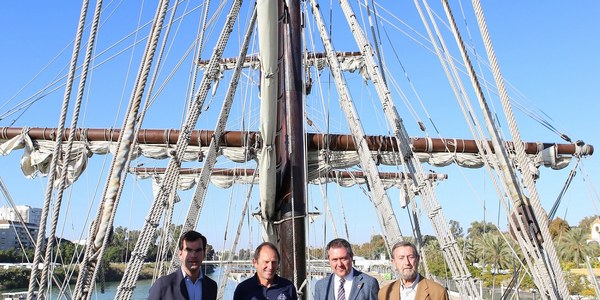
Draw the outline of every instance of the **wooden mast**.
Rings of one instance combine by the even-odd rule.
[[[292,281],[298,289],[299,295],[302,299],[307,299],[305,279],[306,279],[306,219],[307,215],[306,204],[306,176],[305,172],[306,166],[304,152],[299,149],[306,149],[304,141],[302,61],[302,53],[300,7],[299,0],[288,0],[280,2],[280,12],[283,17],[281,31],[283,35],[283,65],[281,78],[284,90],[283,100],[280,104],[281,110],[279,111],[281,130],[279,137],[280,172],[278,172],[276,197],[278,204],[280,223],[278,234],[281,257],[280,267],[282,276]],[[284,4],[286,9],[281,9]]]

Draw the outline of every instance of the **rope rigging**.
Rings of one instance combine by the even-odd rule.
[[[252,184],[249,189],[245,198],[244,206],[242,210],[240,219],[233,242],[230,249],[230,253],[235,253],[238,245],[240,236],[241,234],[244,221],[244,217],[247,213],[249,204],[251,199],[251,193],[253,188]],[[219,283],[219,288],[218,292],[217,299],[223,299],[224,294],[226,285],[230,272],[230,268],[226,268],[222,275],[221,279]],[[227,265],[230,266],[233,259],[233,254],[228,257]],[[253,182],[256,178],[256,175],[258,172],[253,173]]]
[[[525,161],[524,151],[516,127],[508,101],[508,97],[494,56],[481,8],[476,0],[473,4],[480,28],[491,63],[493,72],[501,97],[505,114],[509,121],[510,129],[518,156],[519,164],[524,175],[526,186],[530,189],[532,196],[529,200],[525,199],[517,184],[516,175],[512,169],[505,150],[501,142],[496,128],[488,110],[470,61],[467,55],[460,35],[456,29],[456,24],[452,16],[448,3],[444,1],[444,8],[451,23],[457,43],[461,49],[461,54],[470,74],[471,81],[476,91],[480,104],[484,111],[484,116],[496,150],[496,155],[498,159],[499,167],[504,177],[503,183],[507,184],[509,194],[515,208],[525,214],[527,209],[534,209],[536,214],[531,216],[535,223],[535,215],[541,216],[544,223],[543,209],[539,206],[533,179]],[[530,238],[531,244],[527,241],[527,237],[517,234],[516,238],[524,249],[528,249],[526,253],[534,253],[535,257],[525,256],[533,272],[534,278],[540,287],[545,288],[545,293],[552,297],[557,297],[560,289],[561,298],[568,294],[561,274],[554,274],[552,264],[557,264],[553,244],[546,245],[546,254],[538,253],[540,245],[535,245],[537,241]],[[515,228],[515,231],[525,228],[523,224],[525,219],[510,217],[511,228]],[[550,240],[546,225],[541,223],[541,233],[546,241]],[[550,272],[557,276],[557,286],[550,282],[551,275],[544,275],[545,272]],[[546,257],[550,259],[551,265],[547,265]],[[532,208],[529,201],[535,203]]]
[[[123,124],[122,133],[119,138],[117,151],[113,159],[109,176],[103,197],[102,206],[99,210],[96,220],[90,225],[90,235],[87,242],[85,255],[81,265],[80,271],[75,290],[75,298],[82,299],[90,299],[90,293],[94,284],[94,279],[98,271],[98,265],[102,263],[102,258],[109,236],[108,231],[111,229],[122,188],[127,164],[130,159],[132,145],[134,141],[136,121],[148,75],[151,67],[153,57],[158,41],[168,6],[168,1],[161,1],[158,6],[148,42],[143,57],[143,63],[140,67],[135,86],[127,111],[127,115]]]
[[[551,222],[553,220],[564,195],[569,187],[577,172],[576,171],[577,167],[578,167],[580,162],[580,158],[578,158],[572,170],[570,171],[568,176],[560,192],[551,209],[548,214],[548,217]]]
[[[50,257],[55,241],[54,237],[61,205],[62,195],[67,172],[63,172],[59,182],[58,194],[55,200],[55,206],[50,233],[50,237],[46,246],[45,257],[45,262],[40,279],[39,275],[39,266],[42,261],[41,253],[46,239],[46,225],[55,183],[55,175],[61,154],[63,137],[62,132],[65,126],[67,113],[70,100],[81,43],[89,1],[84,1],[82,7],[70,64],[67,83],[65,89],[58,127],[60,132],[57,135],[50,167],[50,172],[43,205],[33,261],[33,265],[30,276],[27,297],[30,300],[35,297],[35,290],[38,285],[39,278],[39,295],[45,293],[47,282],[47,276],[51,276],[48,269]],[[81,79],[75,110],[74,109],[71,128],[74,129],[77,125],[80,105],[83,94],[83,89],[87,72],[83,72]],[[88,68],[94,41],[97,26],[92,31],[89,42],[84,65]],[[74,130],[72,130],[72,135],[69,136],[69,143],[63,159],[67,161],[70,157],[70,151],[72,146]],[[96,12],[94,19],[96,26],[99,16],[99,11]],[[101,7],[101,3],[97,6]]]
[[[370,78],[364,82],[371,81],[377,90],[377,94],[380,96],[387,120],[388,132],[394,131],[393,144],[399,146],[380,154],[379,150],[371,150],[360,153],[360,157],[355,152],[360,152],[354,148],[344,153],[332,146],[334,150],[330,148],[330,136],[322,138],[322,144],[310,141],[312,148],[308,149],[314,152],[310,153],[310,159],[319,156],[319,160],[313,160],[306,164],[306,168],[321,176],[309,178],[312,184],[318,183],[327,198],[327,182],[335,182],[340,183],[343,180],[349,181],[349,177],[354,178],[356,184],[364,184],[365,180],[367,181],[367,189],[371,188],[368,192],[364,190],[365,185],[359,186],[375,205],[382,205],[379,198],[374,196],[379,192],[387,197],[385,190],[392,185],[401,192],[399,201],[406,210],[411,229],[419,247],[423,246],[419,219],[422,219],[424,211],[431,222],[434,230],[439,239],[440,247],[446,263],[448,264],[447,268],[458,283],[458,287],[461,296],[477,298],[479,293],[473,289],[473,279],[464,263],[464,258],[460,255],[461,252],[464,254],[464,250],[460,251],[456,239],[449,236],[450,231],[447,227],[440,203],[436,202],[434,189],[438,189],[431,177],[427,176],[420,165],[428,160],[423,157],[430,155],[432,159],[434,155],[448,155],[458,165],[469,159],[457,158],[457,155],[463,154],[457,145],[459,139],[445,140],[441,144],[446,149],[434,154],[432,151],[435,138],[428,137],[420,140],[425,140],[427,150],[422,153],[414,150],[414,139],[409,137],[396,110],[393,101],[386,102],[392,98],[389,88],[391,87],[394,94],[401,94],[402,100],[408,103],[408,97],[402,93],[399,82],[392,75],[393,73],[403,72],[422,105],[421,98],[401,62],[398,54],[393,47],[394,54],[402,68],[395,70],[393,68],[388,68],[390,65],[385,65],[383,49],[379,49],[381,42],[372,43],[373,48],[365,47],[369,43],[361,43],[361,38],[364,38],[364,33],[354,29],[355,24],[350,26],[356,35],[357,43],[369,61],[362,64],[365,65],[364,70],[368,70]],[[204,39],[202,36],[205,34],[208,4],[206,4],[206,12],[202,16],[202,30],[197,32],[199,42],[190,47],[186,55],[192,52],[197,52],[194,59],[199,67],[194,69],[192,75],[189,76],[190,88],[185,94],[189,94],[190,113],[187,116],[181,130],[168,130],[163,135],[163,139],[169,142],[165,150],[151,149],[156,153],[162,151],[167,154],[163,156],[171,158],[162,183],[160,184],[160,190],[153,200],[151,210],[148,213],[147,223],[144,224],[144,237],[149,236],[155,237],[157,231],[162,231],[161,236],[162,238],[158,257],[165,258],[168,257],[169,249],[177,249],[171,244],[176,236],[171,236],[174,203],[172,203],[177,193],[175,190],[178,185],[180,189],[183,185],[182,182],[187,182],[188,178],[182,180],[182,173],[176,174],[177,170],[182,171],[183,162],[189,162],[188,157],[197,156],[191,160],[195,163],[202,163],[202,168],[197,174],[202,174],[196,178],[196,190],[186,213],[188,214],[183,225],[186,229],[193,229],[198,226],[201,211],[204,209],[206,212],[208,206],[204,205],[205,197],[207,197],[207,189],[210,180],[221,180],[218,176],[236,176],[235,173],[219,174],[215,176],[215,165],[217,163],[217,157],[221,157],[224,160],[229,159],[228,164],[239,163],[237,160],[232,160],[230,156],[224,153],[230,150],[229,148],[238,147],[239,152],[235,152],[239,156],[242,152],[248,156],[245,162],[253,160],[251,163],[256,163],[257,159],[254,151],[260,151],[260,141],[251,146],[246,145],[239,146],[224,145],[219,142],[232,132],[226,132],[226,125],[231,107],[239,76],[246,76],[240,72],[246,56],[247,49],[241,49],[236,62],[234,75],[227,74],[228,78],[233,77],[225,97],[221,94],[212,100],[209,97],[208,102],[204,101],[212,82],[214,88],[217,81],[215,62],[222,53],[224,45],[215,48],[209,64],[200,64],[200,55],[204,47],[202,40]],[[552,269],[554,262],[552,250],[546,252],[546,244],[545,233],[539,231],[537,227],[543,227],[543,224],[537,224],[537,221],[532,224],[529,221],[531,216],[535,217],[538,209],[534,200],[530,203],[526,196],[530,185],[522,184],[516,188],[520,190],[521,195],[527,200],[517,203],[525,205],[521,208],[509,196],[503,195],[505,191],[512,192],[514,188],[504,183],[505,174],[500,174],[501,171],[494,170],[496,168],[514,168],[514,173],[510,175],[512,180],[522,180],[530,177],[535,178],[540,174],[526,174],[527,171],[522,171],[519,173],[519,168],[529,169],[529,172],[547,162],[540,162],[543,155],[537,153],[524,158],[519,151],[524,152],[522,149],[513,150],[513,144],[504,141],[501,135],[499,138],[500,141],[491,146],[485,137],[483,127],[477,117],[471,117],[480,114],[475,111],[466,95],[472,91],[467,92],[460,82],[460,78],[470,71],[466,71],[468,67],[461,68],[460,63],[458,68],[453,63],[456,59],[450,56],[450,53],[437,53],[440,60],[447,70],[446,76],[451,83],[463,113],[468,120],[468,123],[475,139],[476,148],[482,153],[485,152],[489,154],[481,155],[478,167],[485,166],[490,173],[497,172],[491,175],[492,181],[499,196],[498,210],[502,204],[507,212],[517,211],[518,217],[507,219],[511,228],[517,228],[519,232],[512,233],[520,243],[532,239],[528,245],[523,246],[523,251],[532,253],[531,256],[535,256],[519,260],[520,268],[525,272],[532,272],[537,285],[540,282],[542,289],[550,292],[543,293],[544,296],[555,292],[558,295],[555,298],[563,297],[561,283],[551,282],[555,272],[561,271]],[[118,139],[117,147],[119,150],[114,154],[116,160],[118,155],[122,162],[115,162],[114,160],[109,173],[109,179],[114,179],[121,185],[115,189],[107,183],[102,199],[104,200],[101,208],[98,209],[98,217],[91,223],[88,244],[84,255],[84,263],[81,264],[81,270],[74,298],[86,299],[93,296],[96,277],[102,279],[102,257],[107,243],[110,243],[110,232],[112,231],[112,222],[115,220],[116,209],[125,180],[124,172],[134,173],[129,166],[129,162],[138,157],[133,155],[133,152],[146,152],[146,145],[139,147],[134,140],[140,137],[137,135],[146,129],[141,129],[141,124],[147,110],[153,101],[156,100],[165,85],[157,89],[155,87],[159,75],[159,66],[162,66],[162,53],[165,51],[168,35],[161,37],[162,41],[160,53],[150,64],[157,64],[149,82],[150,92],[143,92],[145,84],[143,81],[147,79],[141,77],[147,76],[149,73],[142,75],[145,67],[140,67],[135,90],[131,96],[132,102],[129,104],[128,114],[123,123],[122,138]],[[92,145],[88,140],[79,144],[76,137],[76,120],[71,128],[63,131],[62,127],[59,131],[63,136],[69,135],[67,147],[60,148],[59,153],[53,157],[58,157],[57,165],[49,173],[57,177],[53,178],[54,184],[51,183],[48,186],[53,186],[54,197],[59,204],[54,207],[55,210],[53,216],[56,220],[65,184],[67,187],[71,182],[65,183],[65,178],[71,176],[60,172],[59,168],[62,167],[64,171],[73,165],[66,165],[75,155],[80,155],[76,147],[83,145],[89,149]],[[205,103],[224,98],[221,114],[216,122],[214,131],[210,131],[209,143],[200,145],[200,137],[197,142],[200,146],[192,145],[190,141],[197,138],[192,138],[190,132],[200,132],[191,129],[196,127],[200,111],[207,109]],[[118,296],[119,299],[128,299],[136,287],[135,285],[139,273],[138,263],[144,260],[146,253],[149,251],[141,235],[133,254],[132,262],[126,272],[127,274],[119,287]],[[43,263],[40,266],[40,270],[43,268],[41,280],[36,283],[38,286],[35,287],[40,295],[46,293],[52,288],[51,279],[45,275],[51,274],[53,266],[48,262],[57,260],[52,252],[53,247],[58,250],[61,247],[60,240],[53,239],[46,244],[46,257],[39,260]],[[362,138],[368,137],[362,132],[354,129],[356,124],[359,128],[362,125],[360,120],[351,115],[357,115],[357,110],[350,105],[343,104],[347,118],[340,118],[344,122],[357,123],[353,125],[347,125],[354,128],[353,136],[346,135],[355,140],[354,146],[365,149]],[[361,168],[368,164],[369,161],[375,161],[373,171],[381,168],[395,169],[397,173],[412,177],[406,177],[405,179],[398,179],[391,180],[383,175],[383,173],[373,172],[369,174],[369,181],[364,178],[368,176],[361,172],[348,172],[349,168]],[[379,221],[385,234],[383,235],[386,240],[385,246],[389,248],[389,243],[396,238],[394,224],[388,222],[398,221],[384,218],[379,211]],[[559,207],[563,198],[576,173],[576,168],[582,167],[578,156],[577,165],[572,170],[549,215],[551,221]],[[135,116],[133,134],[126,133],[125,127],[130,125],[125,123],[130,121],[130,115],[136,115],[133,101],[137,101],[138,91],[143,91],[138,95],[141,97],[144,93],[146,104],[139,115]],[[375,10],[378,4],[372,1],[370,5],[367,0],[364,0],[364,5],[367,9],[372,34],[376,34],[374,26],[385,19],[379,18],[379,11]],[[440,32],[437,28],[429,33],[431,41],[435,41],[436,48],[445,49],[446,47]],[[175,254],[170,265],[161,267],[157,265],[155,277],[158,276],[178,266],[179,263]],[[340,201],[341,211],[336,212],[338,218],[340,216],[344,219],[345,229],[340,230],[340,235],[344,235],[349,239],[350,234],[343,204]],[[318,124],[324,123],[304,111],[304,121],[317,129],[324,128]],[[428,134],[423,121],[419,118],[414,108],[410,107],[410,113],[415,115],[415,119],[421,130]],[[323,101],[323,110],[317,112],[325,116],[327,126],[326,131],[330,131],[329,109],[326,109],[325,101]],[[248,33],[244,36],[244,44],[247,45],[250,38],[256,13],[253,13],[253,18],[248,27]],[[200,74],[202,68],[207,67],[202,82],[196,91],[196,76]],[[377,40],[381,41],[381,36],[389,42],[394,42],[390,38],[382,25],[383,33],[380,34],[377,26]],[[337,58],[331,55],[332,50],[328,54],[329,64],[334,66],[335,69],[336,62],[343,60],[340,58],[339,52]],[[294,282],[299,290],[307,284],[307,280],[297,283],[297,273],[294,273]],[[324,209],[330,217],[332,214],[330,203],[323,199]],[[497,149],[509,148],[503,150],[509,153],[501,153],[497,156],[506,156],[500,159],[488,153],[499,152]],[[298,210],[294,211],[294,197],[290,198],[292,200],[292,218],[284,218],[287,221],[296,218],[295,213],[298,213]],[[61,295],[67,295],[68,286],[63,283],[60,285]],[[250,134],[250,131],[241,131],[242,144],[250,140],[251,138],[246,138],[244,134]],[[495,114],[490,123],[496,124],[497,127],[501,123]],[[427,265],[427,260],[423,257],[425,275],[429,273],[429,267]],[[429,120],[439,136],[438,128],[427,112]],[[243,217],[247,212],[248,201],[250,200],[250,192],[246,199],[246,206],[242,214]],[[327,229],[331,231],[331,227],[323,227],[323,242],[327,234]],[[479,79],[480,83],[484,89],[490,87],[485,84],[485,79]],[[56,225],[52,226],[49,236],[55,236]],[[294,255],[294,272],[296,269],[296,251],[288,251]],[[343,97],[343,92],[338,92],[341,97],[340,103],[350,100]],[[292,236],[298,235],[294,227],[289,230]],[[85,76],[81,76],[80,89],[86,81]],[[547,144],[538,143],[538,150],[547,147]],[[178,138],[169,139],[174,131],[177,131]],[[244,176],[244,180],[252,176],[258,178],[255,169],[251,176]],[[520,104],[511,99],[510,103],[517,108]],[[489,90],[485,93],[491,98],[495,94]],[[242,220],[239,225],[236,239],[240,237],[240,229]],[[436,161],[434,167],[440,167],[443,163]],[[115,142],[107,142],[106,144],[114,148]],[[483,73],[484,63],[479,66],[480,72]],[[337,230],[333,222],[333,232],[337,236]],[[399,226],[397,234],[401,240],[402,237]],[[114,199],[113,203],[106,204],[104,201]],[[169,22],[170,25],[175,18],[173,13]],[[365,99],[373,94],[369,89]],[[311,4],[316,12],[318,4]],[[312,136],[308,134],[303,137],[310,140]],[[342,177],[343,170],[350,176]],[[513,279],[516,284],[519,281],[516,275]],[[301,247],[300,244],[292,244],[292,247]],[[310,263],[310,254],[306,258],[307,263]],[[335,99],[337,95],[330,95],[330,99]],[[146,52],[154,51],[147,46]],[[425,3],[427,11],[431,14],[430,9]],[[221,298],[224,294],[220,289],[219,294]],[[343,75],[336,74],[331,76],[343,77]],[[375,24],[372,24],[371,17],[374,17]],[[319,78],[322,74],[319,71],[316,71]],[[227,227],[231,226],[227,217]],[[148,38],[148,44],[152,43],[151,38]],[[440,17],[429,17],[433,23],[433,19]],[[495,159],[506,161],[498,163]],[[302,36],[310,36],[312,39],[313,35],[307,34]],[[321,36],[327,38],[327,34],[321,34]],[[219,92],[224,90],[222,86],[219,88]],[[316,120],[314,127],[311,120]],[[360,77],[356,74],[353,75],[360,80]],[[500,222],[500,214],[498,214],[498,223]],[[565,134],[563,138],[570,140]],[[123,154],[122,151],[129,152],[129,154]],[[561,155],[557,155],[556,159],[561,158]],[[233,59],[227,69],[233,64]],[[304,69],[307,73],[310,67]],[[66,145],[64,137],[61,140]],[[124,149],[129,144],[130,149]],[[225,239],[227,239],[227,231],[225,232]],[[248,77],[252,81],[253,79],[249,74]],[[303,56],[307,60],[309,55]],[[221,76],[223,70],[218,71]],[[375,118],[380,118],[380,115],[374,116]],[[237,247],[237,240],[233,248]],[[89,156],[93,155],[90,149]],[[304,154],[308,157],[309,151]],[[388,163],[389,161],[395,161],[395,163]],[[535,248],[543,248],[542,250],[537,250]],[[469,50],[470,55],[474,50]],[[145,61],[150,58],[145,56]],[[380,187],[377,182],[382,182]],[[342,161],[342,155],[346,161]],[[434,159],[427,161],[432,163]],[[122,164],[122,168],[116,164]],[[365,122],[364,125],[371,126]],[[477,153],[470,155],[477,156]],[[230,195],[230,202],[233,195]],[[549,268],[552,270],[543,271]],[[93,154],[98,154],[98,152],[93,152]],[[346,162],[349,166],[344,166]],[[162,230],[158,227],[162,225]],[[507,237],[503,235],[505,241]],[[241,125],[245,128],[246,124]],[[328,177],[323,181],[322,178]],[[177,146],[174,141],[177,140]],[[231,235],[231,229],[228,229]],[[307,2],[303,2],[305,6]],[[329,30],[331,34],[331,26]],[[170,29],[166,29],[168,33]],[[316,110],[320,108],[312,108]],[[548,126],[551,126],[547,121]]]
[[[242,70],[241,66],[247,53],[249,46],[252,33],[256,20],[256,9],[254,9],[251,19],[248,25],[236,64],[235,71],[229,84],[217,122],[216,126],[211,139],[208,152],[204,160],[204,165],[200,174],[192,200],[188,209],[186,219],[183,225],[182,233],[196,228],[202,207],[206,194],[211,174],[219,153],[219,142],[224,131],[234,99],[234,95],[238,85]],[[174,270],[179,264],[178,258],[174,257],[169,270]]]
[[[445,218],[437,201],[431,182],[425,179],[421,164],[412,153],[410,146],[410,139],[396,108],[391,98],[391,94],[388,88],[380,77],[380,71],[373,58],[373,52],[362,30],[357,26],[356,17],[347,1],[341,1],[341,6],[357,43],[364,57],[370,77],[377,92],[389,124],[392,128],[399,147],[399,153],[402,158],[402,165],[405,171],[411,173],[414,181],[414,186],[419,188],[414,191],[420,195],[431,222],[439,239],[445,258],[449,263],[453,276],[458,281],[457,285],[461,294],[478,298],[479,292],[475,287],[473,278],[469,272],[457,246],[456,242],[446,225]],[[413,202],[414,195],[412,192],[409,196]],[[390,248],[391,243],[387,242]]]
[[[132,257],[117,291],[116,299],[130,299],[134,288],[136,280],[143,263],[143,256],[147,253],[151,238],[159,221],[161,213],[164,208],[164,203],[168,198],[171,191],[173,190],[178,179],[179,168],[182,162],[181,160],[190,139],[191,133],[200,115],[202,106],[207,95],[210,85],[215,79],[215,74],[217,74],[218,62],[222,56],[223,51],[231,32],[231,28],[236,19],[242,2],[238,0],[233,3],[218,41],[205,72],[203,75],[198,92],[195,96],[187,115],[186,121],[182,128],[175,150],[171,152],[172,157],[169,161],[159,193],[153,202],[148,216],[142,230],[134,251],[136,255]]]
[[[396,219],[393,212],[390,201],[381,183],[381,178],[376,174],[377,168],[369,152],[365,152],[368,147],[364,138],[365,134],[359,119],[347,86],[341,72],[341,68],[338,61],[335,56],[331,42],[326,32],[324,23],[317,4],[314,0],[311,3],[314,16],[318,26],[322,41],[325,47],[329,63],[340,98],[341,104],[353,135],[355,141],[362,145],[358,150],[362,168],[364,169],[369,182],[373,196],[373,202],[379,213],[381,218],[386,241],[388,245],[393,244],[402,239],[402,235]]]

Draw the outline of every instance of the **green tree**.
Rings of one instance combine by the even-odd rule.
[[[372,235],[370,241],[361,245],[351,245],[355,256],[359,256],[364,257],[367,259],[377,259],[381,254],[386,252],[387,250],[385,243],[385,241],[381,235]]]
[[[563,234],[568,231],[570,227],[568,223],[564,220],[560,218],[556,218],[549,224],[549,229],[552,239],[559,237]]]
[[[496,232],[498,231],[496,226],[493,223],[489,222],[485,223],[484,221],[475,221],[471,223],[471,227],[467,229],[467,237],[473,239],[474,239],[481,236],[485,234],[485,233]]]
[[[30,270],[26,269],[22,269],[0,269],[0,290],[9,290],[21,288],[27,286],[29,280]]]
[[[587,232],[591,232],[591,224],[599,218],[599,217],[595,215],[593,216],[589,216],[582,219],[579,223],[578,227],[583,229],[587,231]]]
[[[457,242],[461,250],[463,257],[468,265],[472,265],[477,262],[478,262],[478,257],[477,252],[475,249],[475,241],[472,239],[463,238],[459,238],[458,237]]]
[[[60,243],[56,243],[59,259],[64,264],[76,263],[80,262],[83,257],[84,252],[84,246],[77,245],[70,241],[65,239],[60,239]]]
[[[447,278],[451,272],[446,263],[438,241],[429,239],[424,244],[421,250],[421,255],[424,260],[422,263],[426,263],[428,269],[430,273],[438,277]]]
[[[462,237],[464,234],[463,228],[460,225],[458,221],[454,220],[449,220],[450,230],[455,239],[459,237]]]
[[[488,250],[489,259],[492,263],[495,269],[508,269],[512,262],[511,258],[512,258],[511,252],[508,245],[504,239],[500,234],[487,234],[484,238],[484,242],[485,246]]]
[[[592,256],[594,249],[592,245],[587,243],[589,235],[583,228],[575,227],[577,228],[572,228],[563,235],[560,239],[557,248],[560,258],[565,262],[571,262],[578,266],[586,261],[586,256]]]
[[[309,252],[311,259],[321,259],[325,257],[324,250],[324,249],[320,247],[318,248],[311,248],[313,247],[309,248]]]

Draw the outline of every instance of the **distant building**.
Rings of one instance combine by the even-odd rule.
[[[593,242],[599,243],[600,245],[600,218],[597,218],[592,222],[591,227],[591,239],[587,241],[588,243]]]
[[[41,208],[33,208],[29,206],[25,205],[15,206],[15,209],[7,207],[0,207],[0,220],[3,220],[20,222],[19,214],[23,220],[23,222],[28,223],[35,224],[39,226],[41,219],[41,212],[42,212]]]
[[[39,226],[35,224],[15,222],[15,221],[0,220],[0,250],[21,249],[21,244],[26,248],[30,248],[34,246],[34,244],[30,239],[27,233],[28,231],[30,233],[32,238],[36,240]]]
[[[36,238],[41,218],[41,209],[28,206],[16,206],[16,209],[3,207],[0,208],[0,250],[20,249],[22,244],[25,247],[33,247],[34,245],[29,236]]]

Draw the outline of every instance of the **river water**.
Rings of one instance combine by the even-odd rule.
[[[105,284],[105,293],[100,293],[99,287],[96,287],[97,291],[92,297],[92,299],[105,300],[114,299],[119,282],[110,282]],[[151,280],[141,280],[137,282],[137,285],[133,293],[132,299],[139,300],[148,298],[148,292],[151,286],[152,282]],[[224,299],[233,299],[233,292],[235,288],[236,284],[234,281],[229,280],[225,290]],[[53,293],[52,299],[58,299],[58,295]],[[208,276],[216,280],[218,280],[214,276]]]
[[[99,285],[96,285],[96,292],[92,295],[91,299],[98,300],[110,300],[114,299],[119,282],[107,282],[105,285],[105,289],[104,293],[101,293]],[[152,280],[148,279],[149,280],[139,280],[133,292],[132,299],[138,300],[140,299],[148,299],[148,293],[152,283]],[[223,299],[233,299],[233,293],[237,284],[236,281],[228,280],[224,293]],[[50,297],[52,299],[68,299],[71,297],[65,297],[64,294],[59,296],[58,288],[54,287]],[[215,273],[207,275],[219,283],[219,268],[216,268]],[[72,294],[72,290],[75,286],[71,286],[71,291],[67,294]],[[9,291],[1,291],[3,293]]]

